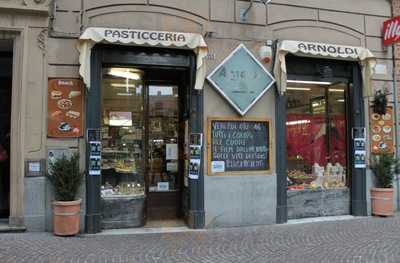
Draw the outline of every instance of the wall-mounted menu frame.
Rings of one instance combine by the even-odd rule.
[[[269,174],[271,171],[272,157],[272,123],[270,118],[248,118],[226,117],[209,117],[207,131],[207,168],[209,176],[215,176],[263,174]]]
[[[386,109],[386,114],[382,115],[373,112],[373,107],[370,107],[370,134],[371,138],[370,142],[371,148],[371,153],[376,154],[380,154],[387,153],[394,154],[395,150],[394,119],[394,114],[393,107],[389,106]]]
[[[76,79],[63,79],[49,79],[48,84],[48,129],[47,133],[48,137],[59,138],[77,138],[83,136],[83,93],[84,93],[82,80]]]

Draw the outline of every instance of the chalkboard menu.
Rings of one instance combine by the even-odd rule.
[[[210,118],[208,124],[208,165],[209,175],[218,174],[241,173],[251,172],[270,171],[270,121],[263,119],[230,119]]]

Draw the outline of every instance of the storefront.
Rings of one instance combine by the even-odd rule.
[[[82,199],[81,232],[93,233],[112,228],[176,226],[187,226],[191,228],[209,228],[284,223],[289,219],[336,215],[370,215],[369,190],[374,184],[369,162],[371,153],[395,147],[393,95],[388,95],[390,116],[375,116],[371,110],[373,97],[377,89],[393,93],[393,54],[382,46],[381,26],[383,20],[391,16],[390,3],[368,0],[362,6],[341,0],[334,4],[317,1],[273,1],[266,5],[259,1],[167,1],[116,1],[111,5],[105,1],[86,0],[81,3],[60,0],[48,5],[50,1],[27,1],[23,8],[34,8],[39,15],[13,15],[18,23],[14,25],[11,17],[0,33],[12,31],[13,84],[11,97],[10,221],[29,230],[52,231],[52,209],[53,193],[44,177],[49,159],[74,152],[80,152],[80,165],[86,176],[78,197]],[[52,19],[46,20],[50,9]],[[371,73],[376,61],[376,72]]]
[[[203,85],[205,72],[203,60],[207,53],[207,47],[201,35],[173,32],[168,32],[102,28],[89,28],[80,36],[81,67],[80,71],[88,89],[86,96],[87,158],[87,197],[88,203],[86,219],[87,232],[97,232],[102,229],[153,226],[157,227],[182,225],[187,224],[194,228],[202,228],[204,224],[202,219],[203,207],[197,199],[202,197],[194,195],[200,188],[200,181],[188,178],[188,163],[190,159],[189,140],[192,134],[201,132],[201,90]],[[101,156],[95,154],[99,145],[101,149]]]
[[[277,184],[282,192],[287,188],[286,196],[282,195],[281,201],[287,209],[282,216],[288,219],[294,219],[310,217],[348,215],[367,215],[366,177],[367,149],[366,118],[369,114],[368,108],[368,98],[371,93],[371,87],[370,80],[377,60],[369,50],[357,47],[299,41],[283,41],[278,44],[275,66],[275,73],[279,78],[279,93],[284,97],[285,105],[280,105],[280,114],[285,123],[281,123],[281,128],[285,127],[286,132],[281,138],[286,144],[285,151],[280,151],[283,169],[287,171],[287,180],[281,181],[282,185]]]

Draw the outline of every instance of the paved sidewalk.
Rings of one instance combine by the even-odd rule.
[[[121,235],[101,235],[66,238],[55,237],[47,233],[0,234],[0,263],[49,262],[89,262],[115,263],[130,262],[180,262],[184,263],[197,262],[208,263],[241,262],[303,262],[307,263],[316,262],[391,262],[396,263],[400,262],[400,215],[393,218],[360,218],[348,220],[331,222],[321,222],[304,224],[246,227],[201,231],[155,234]]]

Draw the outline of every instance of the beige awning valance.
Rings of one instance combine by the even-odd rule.
[[[376,58],[368,49],[360,47],[338,45],[321,43],[285,40],[278,43],[274,72],[280,94],[283,95],[286,90],[287,74],[285,56],[289,53],[299,56],[333,59],[353,61],[358,61],[362,67],[363,84],[365,96],[371,96],[371,78],[374,73],[374,68],[376,64]]]
[[[80,55],[79,59],[80,65],[79,73],[82,77],[84,82],[89,89],[91,85],[90,72],[91,50],[96,43],[101,43],[125,45],[148,46],[153,46],[189,49],[194,50],[197,56],[197,67],[195,89],[201,90],[203,87],[206,74],[206,67],[204,59],[207,55],[207,46],[201,34],[174,32],[141,30],[129,29],[106,28],[90,27],[85,30],[79,39],[78,48]]]

